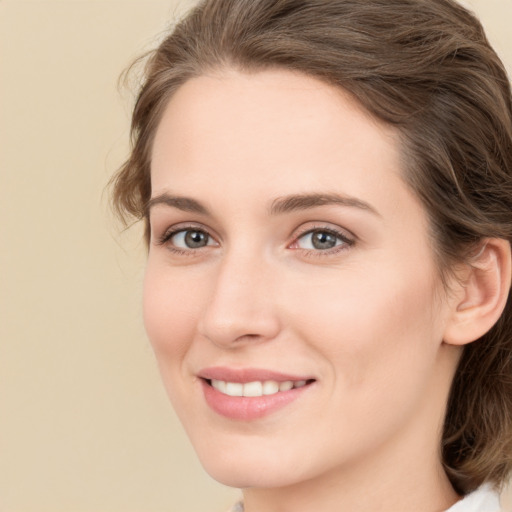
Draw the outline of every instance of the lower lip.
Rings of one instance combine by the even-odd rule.
[[[311,385],[311,383],[299,388],[293,388],[290,390],[276,393],[272,395],[266,395],[258,397],[235,397],[224,394],[214,388],[202,379],[202,385],[205,398],[207,403],[213,411],[227,418],[236,420],[249,421],[261,418],[270,414],[284,407],[299,398]]]

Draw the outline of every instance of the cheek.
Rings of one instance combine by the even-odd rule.
[[[433,283],[428,273],[414,272],[380,264],[374,273],[368,265],[364,273],[351,269],[319,284],[314,290],[296,290],[292,297],[301,297],[301,301],[293,298],[291,310],[301,320],[302,336],[311,341],[329,362],[334,373],[351,389],[356,389],[377,381],[383,386],[388,386],[400,379],[414,378],[414,372],[426,370],[432,362],[440,337],[432,311],[434,298]]]
[[[330,405],[328,414],[322,406],[316,413],[318,417],[328,415],[329,421],[312,427],[314,431],[311,435],[327,441],[324,450],[327,454],[345,449],[348,457],[364,446],[370,447],[382,441],[403,425],[417,416],[417,412],[429,402],[435,380],[436,356],[440,341],[436,326],[432,322],[432,302],[434,296],[430,280],[396,272],[368,273],[359,276],[352,270],[341,280],[333,280],[308,294],[302,293],[303,300],[292,299],[295,319],[300,322],[300,337],[312,347],[315,355],[320,355],[325,364],[328,385],[326,389]],[[336,425],[336,433],[331,432],[330,425]]]
[[[174,361],[176,357],[185,352],[190,344],[196,322],[197,293],[187,292],[188,287],[180,285],[169,273],[148,261],[144,280],[143,301],[143,316],[146,332],[156,354],[159,363],[162,363],[160,359],[168,355],[174,356],[168,361]]]

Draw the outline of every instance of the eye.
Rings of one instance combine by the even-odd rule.
[[[298,237],[292,248],[317,251],[327,251],[339,247],[340,249],[345,246],[349,246],[353,244],[353,241],[341,233],[328,229],[322,228],[324,229],[314,229],[307,232]]]
[[[169,242],[174,248],[181,249],[199,249],[207,246],[216,245],[212,237],[205,231],[197,229],[183,229],[166,234],[163,241],[164,243]]]

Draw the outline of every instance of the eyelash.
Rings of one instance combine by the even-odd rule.
[[[294,241],[289,246],[297,244],[299,240],[307,235],[317,232],[326,233],[333,236],[342,242],[342,243],[331,248],[322,250],[320,249],[303,249],[297,248],[294,250],[301,250],[303,254],[309,257],[319,257],[330,256],[346,250],[355,244],[355,239],[350,237],[345,233],[331,227],[321,226],[313,226],[315,227],[309,228],[295,236]]]
[[[314,226],[303,231],[296,235],[292,243],[287,246],[288,248],[297,244],[299,240],[307,235],[317,232],[326,233],[333,236],[342,242],[342,243],[329,249],[307,249],[293,248],[293,250],[301,250],[303,254],[309,257],[320,257],[332,255],[346,250],[355,244],[355,239],[348,236],[346,234],[331,227],[321,226]],[[156,245],[167,245],[169,250],[178,255],[183,256],[196,256],[198,251],[206,247],[184,249],[168,244],[172,237],[183,232],[192,231],[202,233],[211,239],[214,239],[206,229],[193,225],[188,225],[170,229],[164,232],[162,236],[157,239]]]
[[[202,233],[208,237],[213,239],[206,229],[195,225],[187,225],[169,229],[164,234],[156,240],[157,245],[166,245],[169,250],[174,253],[181,256],[192,256],[197,255],[197,251],[200,249],[184,249],[174,246],[169,243],[173,236],[183,232],[192,231]]]

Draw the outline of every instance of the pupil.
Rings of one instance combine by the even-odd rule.
[[[329,233],[325,232],[315,232],[312,238],[312,242],[313,246],[317,249],[328,249],[333,248],[336,244],[336,237]]]
[[[195,248],[202,247],[207,245],[207,238],[205,233],[198,231],[188,231],[185,236],[185,241],[186,245],[190,248]]]

